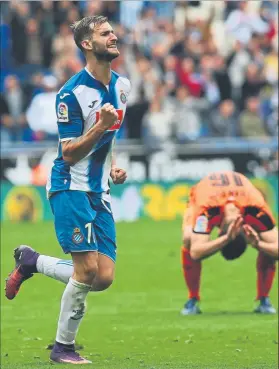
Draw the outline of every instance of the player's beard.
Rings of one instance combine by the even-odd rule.
[[[119,56],[120,53],[119,52],[117,48],[116,49],[112,49],[113,51],[114,52],[110,52],[107,48],[105,50],[104,48],[99,46],[95,43],[93,41],[93,45],[92,51],[94,55],[98,61],[103,61],[110,62]]]

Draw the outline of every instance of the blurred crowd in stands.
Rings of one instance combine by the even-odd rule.
[[[125,121],[119,133],[119,140],[125,138],[138,139],[147,144],[174,142],[184,143],[196,141],[203,137],[258,137],[269,138],[278,136],[278,2],[274,1],[155,1],[48,1],[11,1],[1,3],[1,144],[9,145],[16,141],[57,140],[57,129],[55,109],[55,95],[64,82],[84,66],[84,59],[74,42],[69,25],[83,16],[101,14],[108,17],[115,30],[121,55],[113,61],[113,69],[129,78],[132,84]]]

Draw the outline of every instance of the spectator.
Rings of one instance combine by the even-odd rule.
[[[43,83],[43,74],[40,72],[39,72],[32,74],[32,75],[24,84],[24,94],[26,98],[26,106],[28,106],[35,95],[40,94],[38,93],[44,92]]]
[[[265,117],[267,128],[268,130],[271,135],[278,138],[278,85],[276,89],[276,90],[271,92],[273,92],[271,96],[270,95],[268,100],[267,100],[269,104],[269,109],[268,113],[270,113]]]
[[[250,13],[248,8],[250,3],[247,1],[238,1],[238,9],[232,11],[229,15],[226,21],[226,28],[229,34],[231,34],[235,40],[239,41],[245,45],[249,43],[253,33],[263,34],[267,33],[269,29],[269,25],[263,20],[261,18],[259,14],[254,14]]]
[[[19,65],[26,64],[27,44],[28,40],[26,36],[26,26],[29,15],[29,4],[25,2],[11,2],[11,18],[10,22],[11,26],[12,48],[12,55],[15,62]]]
[[[183,48],[181,57],[188,57],[192,58],[195,64],[199,63],[200,59],[201,58],[205,51],[205,44],[202,40],[202,35],[200,31],[195,31],[188,33],[188,34],[183,42]]]
[[[64,1],[55,2],[54,0],[53,4],[54,8],[54,21],[57,28],[63,23],[67,22],[67,19],[69,11],[73,5],[72,4],[71,2],[63,0]],[[85,3],[88,5],[88,2]]]
[[[77,54],[77,50],[73,39],[72,33],[67,23],[62,23],[59,28],[59,32],[55,38],[54,37],[53,47],[53,51],[55,54],[54,64],[59,61],[60,58],[64,58],[64,57],[69,59],[76,55]]]
[[[120,4],[120,22],[127,30],[128,31],[132,30],[137,24],[140,17],[140,14],[142,10],[143,6],[143,1],[141,0],[137,0],[133,1],[121,1]]]
[[[127,126],[128,138],[133,138],[140,139],[142,131],[142,120],[145,113],[149,105],[149,101],[151,101],[155,94],[155,83],[159,80],[158,75],[155,70],[151,68],[151,64],[145,57],[140,57],[136,60],[131,59],[129,63],[129,74],[131,82],[133,88],[130,93],[128,102],[127,107],[126,118]]]
[[[166,86],[167,91],[171,94],[175,94],[175,89],[178,83],[178,80],[176,72],[177,58],[173,55],[169,55],[164,59],[163,66],[163,74],[162,76],[163,82]]]
[[[277,106],[268,117],[266,123],[268,132],[273,136],[273,137],[278,138],[278,121],[279,117],[278,112],[278,108]]]
[[[158,23],[157,28],[154,32],[151,39],[150,40],[151,55],[150,55],[153,60],[159,64],[163,63],[163,61],[166,56],[169,52],[170,49],[173,42],[173,38],[172,27],[169,23]]]
[[[155,10],[152,8],[148,8],[143,10],[140,18],[134,29],[134,41],[136,45],[137,45],[140,52],[146,56],[149,57],[151,53],[151,45],[150,43],[153,32],[155,32],[156,28],[154,19],[155,15]]]
[[[57,139],[57,119],[55,109],[55,105],[57,90],[57,81],[55,77],[51,76],[45,76],[43,79],[43,85],[45,92],[39,94],[34,97],[26,113],[27,120],[29,125],[31,129],[35,132],[37,140],[48,139]]]
[[[113,24],[118,24],[120,19],[119,12],[120,14],[120,2],[116,1],[105,1],[107,2],[102,2],[102,15],[106,16]]]
[[[186,86],[192,96],[199,97],[201,94],[202,86],[202,82],[201,80],[195,72],[194,67],[194,63],[192,58],[188,57],[189,58],[184,58],[177,66],[177,73],[179,81],[179,83]]]
[[[214,73],[209,69],[205,69],[202,74],[203,86],[204,96],[211,105],[212,107],[218,105],[221,99],[220,91],[218,86],[214,78]]]
[[[26,59],[27,64],[32,65],[42,65],[43,60],[42,53],[41,41],[39,33],[38,24],[37,20],[33,18],[30,18],[27,23],[26,28],[26,35],[28,40],[27,44]]]
[[[1,111],[0,119],[1,129],[0,133],[1,139],[1,147],[4,147],[10,145],[12,141],[12,133],[13,121],[9,112],[8,104],[7,103],[3,96],[4,95],[0,95],[0,113]]]
[[[268,136],[266,128],[265,128],[263,119],[260,116],[260,100],[258,96],[253,96],[248,98],[246,102],[246,106],[245,110],[241,113],[240,120],[240,130],[241,136],[246,138],[251,137],[266,137]]]
[[[238,1],[234,1],[227,0],[223,1],[225,2],[225,11],[224,15],[225,19],[226,20],[232,11],[238,10],[238,5],[239,7]]]
[[[60,74],[60,71],[64,69],[68,69],[72,74],[77,73],[83,66],[79,58],[78,59],[77,49],[70,29],[68,23],[62,23],[59,28],[59,32],[53,41],[53,52],[55,56],[52,63],[52,69],[55,75],[59,78]]]
[[[158,67],[140,55],[135,61],[132,57],[128,62],[127,65],[128,72],[133,88],[130,93],[128,102],[128,106],[130,106],[134,103],[138,101],[144,100],[151,101],[153,98],[155,93],[155,89],[160,77],[160,71]]]
[[[241,90],[241,94],[240,109],[242,110],[244,107],[246,99],[252,96],[258,96],[261,90],[264,86],[266,84],[265,77],[263,73],[256,64],[250,63],[248,66],[246,73],[246,77],[242,86]]]
[[[175,104],[175,121],[174,125],[175,135],[179,143],[180,142],[195,141],[200,137],[202,130],[202,115],[209,107],[209,103],[203,98],[196,98],[191,96],[190,92],[186,86],[181,86],[177,88],[176,97],[177,100]]]
[[[155,9],[157,19],[160,20],[166,20],[170,22],[172,22],[174,16],[175,2],[171,1],[162,1],[158,0],[160,1],[148,1],[147,3],[147,7],[151,6],[151,7]]]
[[[4,83],[4,96],[0,99],[2,100],[1,104],[3,108],[3,113],[1,120],[2,127],[1,132],[5,135],[5,139],[9,141],[21,141],[27,139],[27,126],[24,111],[26,107],[25,105],[24,94],[20,85],[19,81],[17,77],[13,75],[6,76]]]
[[[211,117],[211,132],[212,136],[223,137],[236,137],[238,132],[238,118],[235,105],[232,100],[224,100],[215,111],[212,112]]]
[[[53,57],[52,44],[53,39],[55,34],[54,9],[53,1],[43,0],[41,3],[41,7],[38,14],[39,14],[40,23],[39,25],[40,33],[40,37],[42,44],[43,67],[49,68]]]
[[[162,86],[157,89],[156,96],[153,100],[148,111],[143,118],[143,123],[145,142],[148,146],[155,148],[159,144],[167,144],[171,140],[173,129],[173,111],[168,106],[165,102],[165,98],[167,93],[165,86]]]
[[[13,75],[8,75],[10,76],[7,76],[4,82],[5,89],[4,92],[5,99],[8,106],[8,109],[13,120],[16,121],[22,114],[24,110],[24,95],[20,85],[20,83],[17,77]]]
[[[244,83],[245,75],[248,65],[251,60],[251,56],[242,43],[238,41],[236,41],[230,54],[227,59],[227,63],[228,73],[232,86],[233,96],[235,99],[239,95],[241,87]]]
[[[69,26],[70,25],[79,20],[80,18],[80,13],[77,7],[74,6],[70,8],[67,14],[67,18],[66,22]]]
[[[23,98],[23,113],[26,105],[34,102],[37,94],[46,93],[43,83],[43,75],[51,73],[57,78],[56,90],[84,66],[84,57],[74,43],[69,25],[81,16],[96,14],[107,14],[118,37],[118,43],[121,56],[113,61],[113,69],[129,78],[133,86],[128,100],[126,117],[123,127],[127,129],[127,138],[141,139],[143,122],[154,121],[163,111],[167,117],[174,109],[178,109],[172,127],[180,142],[195,140],[204,135],[209,124],[210,134],[220,136],[236,136],[239,125],[237,114],[245,109],[245,100],[256,95],[260,100],[260,110],[263,126],[270,135],[275,135],[278,130],[277,118],[279,109],[274,104],[275,88],[278,83],[278,23],[278,5],[276,1],[225,1],[219,0],[205,1],[159,2],[140,1],[104,2],[99,0],[78,2],[43,0],[39,2],[20,2],[12,0],[3,5],[1,21],[7,40],[6,44],[1,43],[5,72],[9,74],[11,68],[19,74],[21,82],[20,88]],[[19,139],[23,135],[26,139],[26,124],[12,117],[10,111],[17,98],[8,104],[5,96],[1,96],[1,104],[4,113],[1,117],[1,130],[11,140]],[[154,99],[159,94],[158,87],[160,83],[164,85],[163,89],[167,95],[157,105]],[[49,138],[52,133],[40,133],[36,130],[35,139]],[[246,108],[244,117],[251,114]],[[20,128],[19,137],[14,133]],[[10,46],[12,57],[8,58]],[[49,94],[45,101],[51,100]],[[235,118],[238,124],[232,124]]]
[[[266,56],[264,60],[264,67],[265,71],[264,71],[267,81],[271,84],[272,84],[276,85],[278,82],[278,53],[275,49],[274,46],[269,53]]]
[[[92,1],[87,1],[87,7],[84,16],[98,15],[98,14],[100,15],[102,11],[102,1],[100,0],[96,0]],[[67,0],[66,2],[68,2]]]
[[[274,39],[276,35],[276,19],[278,22],[278,2],[276,1],[264,0],[261,3],[260,10],[259,14],[262,19],[267,23],[269,27],[268,32],[264,35],[263,44],[262,43],[263,48],[268,49],[270,48]]]
[[[232,85],[226,66],[224,57],[220,55],[216,55],[214,59],[215,63],[214,70],[214,78],[216,81],[216,83],[220,92],[220,100],[222,101],[227,100],[232,98]]]
[[[11,33],[10,28],[5,19],[1,17],[0,20],[0,35],[1,39],[0,46],[0,57],[1,73],[4,74],[4,73],[9,71],[10,66],[12,65],[11,52]],[[5,5],[7,8],[7,4],[0,4],[4,7]]]

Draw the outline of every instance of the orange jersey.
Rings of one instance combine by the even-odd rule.
[[[239,208],[244,219],[244,223],[248,224],[258,231],[265,231],[273,228],[275,223],[271,212],[263,196],[257,188],[243,175],[236,172],[229,171],[225,172],[218,172],[210,174],[193,187],[190,195],[187,219],[188,223],[191,220],[194,232],[209,234],[215,226],[219,227],[222,224],[224,207],[228,202],[233,202]],[[186,216],[183,223],[186,224]]]

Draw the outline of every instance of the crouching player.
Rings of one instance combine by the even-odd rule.
[[[189,298],[181,312],[182,315],[196,314],[201,313],[198,303],[200,299],[200,281],[202,266],[202,260],[211,256],[219,251],[226,260],[233,260],[243,255],[248,243],[258,251],[257,263],[257,300],[261,301],[254,312],[266,314],[276,313],[275,308],[270,304],[269,295],[275,274],[275,262],[278,258],[278,231],[270,210],[262,195],[246,177],[236,172],[219,172],[208,175],[192,188],[188,205],[184,215],[183,226],[182,262],[185,281],[189,292]],[[220,230],[217,239],[210,240],[210,235],[214,227],[218,227]]]

